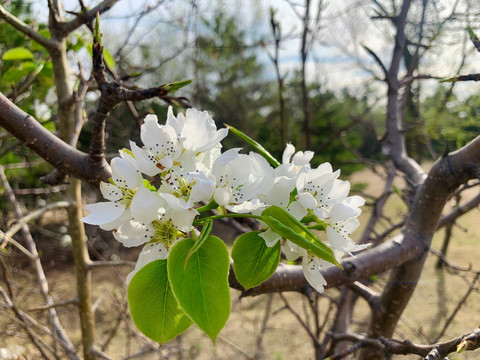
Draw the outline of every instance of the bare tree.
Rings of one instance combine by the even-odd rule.
[[[374,210],[360,242],[372,242],[377,246],[341,261],[342,269],[330,268],[322,272],[330,288],[339,288],[340,294],[337,298],[323,294],[330,304],[322,319],[319,303],[320,296],[309,286],[299,266],[281,264],[272,277],[259,286],[248,290],[244,290],[230,271],[230,286],[240,290],[243,296],[279,293],[285,308],[295,316],[312,341],[317,359],[343,359],[355,354],[364,359],[384,359],[390,354],[415,354],[430,359],[441,359],[457,349],[474,351],[478,346],[479,330],[474,328],[470,333],[439,344],[415,344],[407,339],[393,339],[394,330],[414,291],[428,255],[434,233],[480,203],[480,196],[442,216],[444,206],[451,196],[459,196],[459,189],[466,189],[469,181],[479,177],[480,159],[480,136],[453,153],[445,152],[428,173],[408,154],[404,114],[413,81],[424,79],[431,75],[417,73],[422,51],[426,48],[423,29],[428,1],[423,1],[416,39],[409,38],[406,29],[413,0],[405,0],[389,13],[379,2],[374,2],[380,17],[392,21],[395,31],[395,39],[389,66],[385,64],[375,52],[366,48],[381,70],[387,87],[386,132],[382,140],[389,154],[387,178],[381,197],[375,200]],[[68,178],[65,201],[49,205],[36,214],[23,214],[1,167],[0,178],[18,222],[2,234],[2,243],[10,242],[31,259],[45,302],[52,331],[43,327],[17,306],[7,267],[2,261],[3,279],[7,289],[0,288],[4,306],[11,310],[43,358],[61,358],[64,354],[73,360],[81,357],[60,324],[55,308],[61,305],[53,302],[35,244],[25,224],[48,210],[64,207],[67,211],[76,272],[77,296],[68,302],[78,306],[81,325],[83,357],[87,359],[108,358],[104,351],[119,325],[114,325],[103,347],[98,346],[93,313],[92,291],[90,281],[92,269],[105,266],[133,266],[127,261],[92,261],[88,252],[84,227],[81,221],[81,180],[94,184],[108,180],[111,175],[109,166],[105,159],[105,124],[111,111],[120,103],[159,98],[167,102],[185,103],[171,95],[172,83],[148,89],[128,88],[116,74],[107,74],[103,57],[103,47],[99,30],[93,28],[92,23],[97,13],[102,13],[114,5],[114,1],[106,0],[88,11],[80,0],[82,12],[67,21],[60,1],[49,0],[48,5],[50,38],[46,38],[0,6],[0,18],[28,37],[44,46],[52,60],[58,99],[59,136],[47,131],[38,121],[15,105],[16,94],[9,97],[0,93],[0,125],[7,131],[53,166],[55,170],[44,179],[46,183],[58,184]],[[81,72],[79,86],[73,90],[70,82],[71,72],[66,50],[67,36],[84,24],[94,32],[92,77],[88,79]],[[392,193],[393,179],[401,172],[408,181],[408,214],[405,220],[392,226],[383,234],[376,234],[373,229],[381,217],[386,200]],[[306,0],[304,14],[299,16],[304,22],[302,41],[302,85],[305,122],[306,146],[310,146],[310,130],[309,99],[305,70],[308,54],[317,31],[323,2],[319,4],[314,26],[310,24],[310,1]],[[92,132],[89,153],[76,150],[77,140],[85,120],[82,110],[86,93],[94,82],[100,94],[96,110],[90,117]],[[360,335],[349,332],[353,310],[358,298],[366,299],[371,312],[367,335]],[[312,318],[306,322],[282,293],[289,291],[299,292],[309,299],[308,306]],[[474,279],[446,325],[445,329],[478,283],[480,272],[453,267],[444,256],[441,260],[458,273],[474,272]],[[369,287],[368,278],[390,271],[386,285],[379,293]],[[282,109],[282,85],[277,52],[271,57],[276,67],[280,103]],[[260,334],[265,333],[271,312],[271,296],[268,300]],[[281,39],[278,25],[272,15],[271,24],[277,51]],[[48,344],[31,329],[42,329],[52,340],[52,345]],[[26,247],[12,238],[17,231],[21,231]],[[255,359],[261,357],[262,338],[258,337]],[[158,351],[158,346],[150,343],[146,351]],[[401,231],[391,238],[385,239],[398,227]],[[401,75],[401,62],[405,62],[405,73]],[[245,229],[243,225],[235,223],[237,230]],[[116,324],[124,321],[119,317]],[[328,327],[329,319],[334,324]]]

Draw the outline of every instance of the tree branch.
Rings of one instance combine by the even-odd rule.
[[[445,202],[449,195],[461,184],[465,183],[470,179],[476,177],[476,171],[480,166],[480,137],[478,137],[464,147],[446,157],[442,158],[434,164],[426,181],[420,190],[409,217],[401,233],[376,247],[352,257],[345,258],[340,262],[344,270],[334,267],[329,268],[322,273],[327,281],[327,288],[335,287],[383,273],[408,261],[421,258],[427,251]],[[245,291],[231,273],[229,280],[232,287],[243,291],[243,296],[253,296],[265,293],[288,291],[304,292],[309,286],[303,274],[302,267],[298,265],[280,264],[277,270],[272,277],[257,287]]]
[[[50,39],[45,38],[21,20],[10,13],[0,4],[0,18],[6,22],[11,25],[16,29],[46,48],[50,51],[56,48],[56,42]]]
[[[104,0],[98,5],[85,13],[78,14],[76,18],[70,21],[63,24],[62,29],[65,33],[69,33],[73,31],[81,26],[90,22],[95,18],[97,13],[101,14],[109,10],[119,0]]]
[[[329,334],[337,341],[346,340],[356,343],[351,348],[342,354],[330,357],[331,360],[339,360],[352,353],[362,347],[372,347],[393,354],[399,354],[403,355],[414,354],[425,357],[425,360],[443,360],[449,354],[454,352],[471,351],[480,347],[480,327],[472,332],[442,343],[430,345],[415,344],[408,340],[389,339],[382,337],[378,339],[370,338],[361,335],[350,333],[337,334],[333,333]]]
[[[96,163],[89,160],[88,155],[75,149],[61,140],[42,126],[32,117],[19,108],[8,99],[0,92],[0,125],[17,138],[23,143],[61,172],[69,174],[92,183],[97,183],[101,180],[106,181],[111,177],[110,168],[104,159],[102,162]]]

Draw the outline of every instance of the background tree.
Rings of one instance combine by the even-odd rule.
[[[299,72],[291,71],[279,81],[261,77],[266,66],[259,60],[259,49],[268,42],[271,18],[265,17],[265,37],[249,35],[236,18],[220,9],[210,17],[195,11],[199,3],[191,3],[189,9],[197,28],[193,40],[185,32],[179,47],[157,63],[155,51],[142,44],[139,52],[150,65],[141,62],[128,47],[132,42],[130,34],[114,53],[118,64],[113,63],[97,38],[92,50],[94,66],[89,77],[89,64],[71,67],[73,56],[87,52],[87,29],[93,30],[94,14],[108,11],[114,2],[106,0],[89,9],[79,2],[79,11],[65,14],[60,1],[49,1],[49,25],[35,24],[30,8],[21,1],[11,1],[0,7],[0,32],[3,36],[0,94],[0,124],[6,131],[1,134],[1,179],[6,197],[2,198],[2,209],[11,206],[3,215],[2,247],[12,243],[31,260],[48,313],[48,331],[18,305],[8,262],[2,259],[3,282],[1,292],[4,307],[11,311],[43,358],[79,358],[78,349],[58,320],[56,309],[60,305],[52,299],[34,239],[29,233],[27,222],[54,208],[67,207],[69,232],[76,266],[77,296],[66,302],[78,305],[84,359],[108,358],[104,351],[119,327],[115,325],[102,345],[95,334],[90,279],[93,270],[105,266],[132,266],[126,261],[92,261],[90,253],[96,250],[86,242],[81,216],[80,179],[94,184],[111,176],[104,157],[108,142],[111,151],[124,145],[130,134],[138,135],[138,127],[147,112],[166,114],[158,99],[171,104],[190,106],[186,99],[170,94],[168,85],[139,90],[134,82],[157,86],[162,76],[154,68],[167,66],[190,49],[194,55],[190,66],[197,79],[190,94],[194,105],[212,111],[216,120],[236,126],[262,142],[277,156],[281,155],[284,139],[271,136],[281,124],[277,108],[277,86],[285,96],[285,116],[295,143],[301,144],[303,137],[317,154],[314,164],[329,160],[336,166],[353,172],[362,163],[385,176],[385,186],[379,198],[369,199],[372,211],[358,242],[372,242],[373,248],[342,261],[344,271],[329,269],[324,274],[329,287],[341,290],[322,297],[312,291],[297,265],[283,264],[271,279],[256,288],[244,291],[232,275],[231,286],[240,289],[243,296],[278,292],[283,305],[296,316],[312,342],[316,358],[345,358],[352,355],[364,359],[384,358],[392,354],[417,354],[431,359],[444,358],[459,345],[463,349],[474,349],[479,330],[438,345],[418,345],[392,339],[396,326],[418,282],[435,231],[479,204],[478,195],[442,215],[442,210],[450,197],[478,184],[479,138],[465,144],[476,135],[477,96],[472,96],[461,102],[451,87],[439,87],[432,95],[424,97],[422,81],[435,76],[455,75],[428,71],[438,42],[442,39],[457,36],[453,28],[464,28],[474,20],[470,2],[457,2],[452,7],[427,1],[373,2],[374,21],[384,21],[389,55],[367,42],[365,50],[372,60],[368,67],[383,81],[377,93],[386,90],[386,112],[370,100],[375,96],[368,88],[361,94],[332,91],[306,79],[307,56],[319,35],[319,20],[325,4],[320,2],[315,24],[310,25],[308,1],[303,15],[302,60]],[[54,202],[26,216],[18,203],[15,186],[25,189],[43,186],[36,182],[38,172],[45,173],[53,168],[43,164],[25,176],[12,168],[36,159],[38,154],[55,169],[43,178],[48,183],[59,184],[50,189],[65,189],[64,201]],[[405,218],[384,228],[386,202],[393,195],[399,195],[405,202],[408,213]],[[361,298],[367,301],[371,314],[366,336],[351,333],[353,314]],[[283,293],[288,291],[299,292],[310,300],[308,317],[304,320]],[[139,11],[131,32],[164,4],[158,3]],[[426,157],[443,152],[442,156],[428,173],[418,163]],[[380,292],[372,290],[372,277],[382,275],[390,270],[388,279]],[[393,182],[400,172],[408,181],[402,190]],[[54,85],[57,98],[47,112],[42,103],[53,95]],[[262,332],[266,331],[272,303],[268,300]],[[471,287],[458,304],[466,301],[479,277],[476,271]],[[163,351],[156,345],[143,340],[149,351]],[[231,223],[238,232],[250,224]],[[322,321],[320,314],[322,308],[332,308]],[[459,74],[465,67],[465,55],[456,70]],[[445,149],[447,141],[458,150],[452,153]],[[450,79],[449,85],[475,75]],[[47,340],[31,329],[44,329]],[[277,30],[280,24],[272,27],[277,50]],[[191,23],[179,22],[181,29],[190,28]],[[22,241],[13,234],[22,228]],[[302,121],[308,109],[309,125]],[[94,100],[86,100],[87,93],[95,94]],[[15,215],[17,223],[10,225],[11,214]],[[464,273],[472,270],[455,268]],[[382,114],[386,122],[380,124]]]

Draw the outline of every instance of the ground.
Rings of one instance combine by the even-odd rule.
[[[313,348],[309,337],[278,295],[273,295],[268,321],[263,325],[270,294],[251,298],[239,298],[240,293],[232,289],[232,314],[214,346],[207,336],[194,326],[179,338],[163,346],[161,351],[164,359],[255,359],[276,360],[284,359],[295,360],[313,359]],[[395,333],[397,339],[410,339],[417,343],[431,343],[440,332],[445,323],[469,288],[469,283],[474,277],[469,274],[462,278],[445,270],[435,270],[436,255],[429,255],[420,281]],[[92,278],[98,343],[105,345],[104,351],[113,359],[122,359],[137,353],[136,359],[152,359],[152,353],[138,354],[150,341],[133,335],[133,325],[127,313],[124,279],[130,268],[105,268],[94,269]],[[460,219],[454,230],[454,236],[447,256],[454,265],[478,269],[477,259],[480,254],[480,248],[477,243],[480,232],[477,208]],[[56,301],[71,299],[76,295],[73,269],[65,251],[59,251],[59,257],[43,254],[52,293]],[[42,300],[38,292],[32,285],[34,278],[27,267],[11,253],[6,257],[14,266],[14,271],[10,275],[19,307],[26,310],[41,306]],[[480,297],[476,287],[440,340],[446,340],[474,330],[480,322]],[[5,309],[0,309],[1,349],[19,345],[26,351],[18,359],[36,359],[38,355],[23,331],[19,329],[12,313]],[[79,323],[75,305],[68,305],[58,308],[60,319],[76,345],[80,342]],[[370,182],[364,190],[366,194],[378,195],[383,189],[382,182],[367,170],[352,176],[352,183]],[[303,318],[310,313],[308,299],[299,294],[289,293],[284,295],[293,309]],[[364,332],[369,316],[369,308],[360,300],[355,312],[353,331]],[[401,216],[407,209],[398,196],[394,194],[386,206],[386,212],[393,220]],[[451,355],[449,359],[479,359],[479,351],[455,355]],[[134,259],[139,250],[127,252],[119,248],[114,255],[123,258]],[[328,300],[324,298],[319,302],[320,318],[324,317],[328,310]],[[440,231],[434,239],[433,249],[440,249],[445,232]],[[386,278],[384,273],[377,280],[373,287],[379,290]],[[45,320],[42,310],[30,312],[41,321]],[[369,210],[366,206],[361,222],[365,224]],[[335,297],[339,292],[334,289],[327,291],[328,296]],[[398,356],[397,359],[418,359],[418,356]],[[361,235],[362,228],[355,232],[353,237]],[[478,191],[473,188],[471,195]],[[326,329],[330,326],[327,320]]]

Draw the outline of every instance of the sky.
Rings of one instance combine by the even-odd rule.
[[[307,74],[309,79],[322,83],[324,88],[336,91],[346,88],[353,93],[361,92],[367,83],[372,83],[373,74],[382,77],[381,69],[364,50],[360,45],[365,45],[374,50],[387,66],[392,52],[392,41],[394,34],[387,21],[371,21],[370,17],[374,14],[370,1],[344,0],[324,1],[326,5],[323,12],[320,31],[307,62]],[[292,6],[285,0],[246,0],[242,1],[228,0],[197,0],[198,12],[207,17],[219,6],[241,19],[240,24],[252,34],[252,42],[262,37],[270,39],[269,8],[274,8],[282,28],[282,33],[290,36],[291,40],[282,42],[280,56],[280,65],[282,74],[290,74],[300,66],[300,43],[298,36],[302,29],[302,24],[295,12],[302,13],[304,8]],[[188,14],[192,13],[191,5],[187,1],[165,0],[160,6],[144,17],[130,38],[130,43],[134,48],[139,44],[149,45],[155,35],[160,44],[160,56],[167,58],[184,45],[182,38],[189,35],[185,33],[185,29],[194,30]],[[102,30],[105,35],[105,43],[123,44],[136,20],[131,14],[138,14],[147,6],[153,7],[158,0],[119,0],[111,10],[102,17]],[[424,71],[434,75],[444,77],[453,75],[461,60],[461,35],[456,35],[450,32],[450,39],[446,38],[443,45],[429,52],[429,57],[425,59]],[[264,64],[266,77],[274,77],[274,69],[265,51],[260,50],[258,59]],[[480,90],[477,84],[465,83],[458,86],[457,94],[465,96]],[[36,14],[46,20],[47,14],[44,0],[32,0]],[[453,0],[436,1],[438,12],[448,13]],[[424,81],[425,94],[431,93],[437,85],[437,80]],[[78,0],[64,0],[65,10],[78,10]],[[387,91],[384,83],[376,81],[373,86],[380,93]],[[100,0],[83,0],[87,6],[95,6]],[[318,1],[312,1],[312,14],[316,12]],[[158,35],[160,31],[163,39],[164,45],[159,40]],[[466,67],[465,71],[475,71],[474,67]],[[419,12],[413,7],[411,13]],[[304,2],[297,0],[294,2],[300,4]],[[169,24],[173,18],[175,24]],[[272,47],[266,49],[272,51]]]

